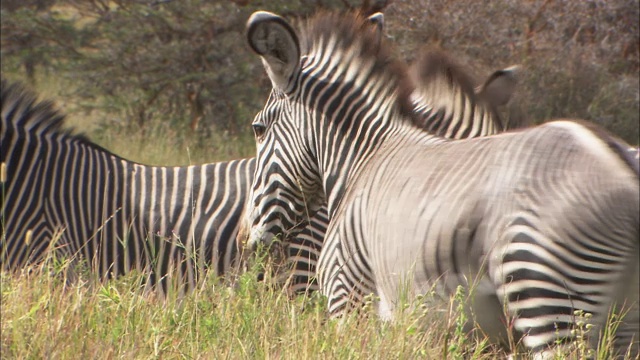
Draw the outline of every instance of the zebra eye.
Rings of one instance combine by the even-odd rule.
[[[255,139],[261,140],[263,137],[266,130],[266,126],[262,123],[253,123],[252,125],[255,137],[257,138]]]

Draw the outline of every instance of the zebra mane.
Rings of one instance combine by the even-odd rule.
[[[11,118],[12,126],[28,129],[34,129],[46,128],[46,131],[57,132],[62,131],[62,127],[64,123],[64,115],[59,112],[55,107],[52,101],[47,100],[41,101],[37,101],[37,95],[32,91],[28,90],[25,86],[18,82],[10,82],[3,78],[1,81],[1,106],[3,119]]]
[[[41,136],[44,134],[53,134],[65,136],[99,147],[91,142],[87,137],[82,134],[72,134],[71,130],[63,128],[65,119],[65,115],[59,111],[51,100],[42,100],[38,101],[36,93],[28,89],[21,82],[11,82],[3,78],[0,85],[2,120],[3,127],[8,126]]]
[[[471,98],[475,98],[476,94],[474,90],[475,81],[468,72],[447,53],[443,50],[438,48],[428,47],[423,50],[415,61],[411,64],[409,72],[416,84],[434,86],[438,86],[438,82],[444,77],[450,86],[454,86],[460,88],[465,94]]]
[[[349,57],[347,66],[356,66],[368,62],[373,62],[368,74],[369,78],[381,77],[389,81],[395,81],[398,108],[402,114],[414,120],[411,97],[414,87],[405,62],[394,57],[390,46],[383,40],[381,41],[377,31],[363,14],[358,12],[321,12],[299,25],[301,52],[303,56],[312,53],[327,57],[327,60],[336,56],[341,56]],[[326,47],[333,42],[335,44],[330,48]],[[333,65],[341,62],[332,61]]]

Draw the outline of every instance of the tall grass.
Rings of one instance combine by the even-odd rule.
[[[468,332],[464,326],[467,316],[463,312],[466,295],[461,289],[447,301],[435,298],[432,292],[400,305],[394,322],[382,322],[373,312],[375,299],[371,298],[365,310],[338,320],[327,319],[325,300],[317,294],[290,299],[268,276],[264,281],[257,281],[257,271],[253,269],[239,276],[234,287],[223,284],[217,279],[208,276],[196,290],[184,296],[157,297],[155,292],[144,291],[144,274],[134,273],[106,282],[100,282],[90,273],[72,266],[72,262],[58,259],[16,274],[1,274],[2,317],[1,348],[3,359],[45,358],[58,359],[84,358],[241,359],[484,359],[505,358],[510,352],[492,347],[480,332]],[[579,359],[587,355],[601,355],[594,358],[608,359],[607,349],[589,350],[585,338],[590,328],[583,320],[575,331],[582,339],[554,355],[556,359]],[[589,315],[577,314],[582,319],[589,319]]]
[[[246,119],[245,131],[236,134],[212,131],[206,133],[190,130],[186,119],[183,127],[172,126],[159,120],[151,121],[142,128],[123,120],[123,114],[97,109],[87,111],[85,106],[73,96],[75,84],[66,78],[52,73],[41,72],[37,74],[35,83],[32,87],[42,100],[54,100],[56,107],[65,114],[65,125],[75,133],[81,133],[89,137],[91,141],[126,159],[148,165],[169,166],[195,165],[255,156],[255,144],[250,126],[251,118]],[[14,81],[27,82],[22,73],[2,72],[2,76]]]
[[[105,283],[98,283],[87,272],[76,275],[74,281],[68,283],[69,261],[55,266],[51,263],[14,275],[2,274],[2,358],[209,358],[232,359],[273,358],[410,358],[415,356],[437,358],[442,354],[447,324],[455,323],[444,318],[445,312],[429,309],[434,320],[427,331],[417,331],[415,320],[426,318],[424,307],[400,317],[392,324],[381,322],[374,317],[349,317],[340,321],[327,320],[323,300],[317,295],[292,299],[267,281],[257,282],[253,270],[240,276],[234,288],[223,285],[215,279],[207,278],[197,290],[183,297],[167,297],[163,300],[143,290],[144,275],[133,274]],[[477,358],[493,358],[489,353]]]
[[[240,276],[232,288],[209,275],[195,290],[183,296],[170,295],[160,298],[153,292],[145,291],[145,274],[135,273],[105,282],[71,261],[51,256],[44,264],[24,270],[16,274],[2,273],[0,277],[1,307],[1,355],[3,359],[151,358],[174,359],[383,359],[492,359],[507,356],[510,351],[492,347],[479,331],[473,334],[464,328],[466,317],[462,304],[467,295],[460,290],[450,299],[439,299],[430,294],[404,299],[393,323],[383,322],[373,315],[375,299],[371,298],[365,310],[338,320],[327,319],[325,300],[317,294],[290,299],[270,278],[257,282],[257,267]],[[102,127],[108,114],[84,114],[72,103],[59,103],[69,115],[67,123],[86,132],[93,140],[115,153],[135,161],[154,164],[186,165],[253,155],[254,151],[252,139],[236,138],[223,134],[205,140],[192,137],[158,124],[154,128],[137,131],[117,126]],[[57,99],[68,85],[46,77],[38,80],[38,91],[46,98]],[[577,358],[589,352],[582,341],[558,354],[556,359]],[[594,353],[607,357],[607,340],[604,348]],[[577,333],[584,334],[587,329],[580,328]]]

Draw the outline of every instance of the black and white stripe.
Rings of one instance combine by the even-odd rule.
[[[366,20],[352,15],[325,14],[302,24],[299,37],[293,27],[274,14],[258,11],[248,20],[248,43],[262,58],[274,88],[265,108],[253,121],[259,151],[251,199],[249,246],[272,241],[272,228],[281,229],[307,209],[318,210],[325,197],[331,218],[318,265],[320,289],[329,299],[329,311],[337,316],[353,305],[362,305],[364,295],[374,293],[380,297],[378,311],[382,317],[392,318],[402,285],[409,285],[409,292],[424,293],[434,285],[444,293],[452,293],[459,284],[467,287],[474,318],[483,329],[495,329],[505,324],[500,322],[505,308],[524,346],[542,356],[558,341],[571,339],[570,327],[575,326],[575,309],[593,313],[594,335],[601,329],[612,306],[633,306],[617,335],[624,349],[633,339],[632,351],[637,352],[638,326],[638,294],[629,291],[629,285],[638,283],[640,194],[637,162],[626,145],[592,125],[571,121],[557,121],[523,131],[452,142],[424,131],[412,108],[413,89],[406,70],[362,23]]]
[[[46,103],[35,103],[32,95],[3,82],[3,139],[5,144],[2,161],[10,164],[11,174],[3,189],[12,189],[3,204],[3,214],[7,228],[3,264],[14,269],[43,256],[56,229],[65,229],[57,245],[68,255],[74,254],[92,263],[104,277],[125,273],[131,269],[154,268],[150,279],[155,282],[169,271],[169,262],[184,262],[190,266],[195,258],[204,259],[203,266],[215,268],[216,273],[221,275],[228,271],[236,259],[237,250],[227,239],[234,238],[242,199],[246,197],[247,176],[252,176],[255,167],[253,159],[185,167],[150,167],[120,159],[80,137],[72,136],[60,130],[63,118]],[[438,120],[439,129],[474,129],[473,133],[465,132],[469,136],[483,136],[502,127],[495,107],[504,104],[513,90],[513,73],[508,69],[495,72],[481,87],[494,90],[470,91],[471,79],[459,66],[441,51],[427,51],[412,66],[417,84],[415,106],[417,117],[425,119],[425,127],[433,121],[432,113],[448,113],[447,121]],[[318,212],[293,221],[302,231],[287,244],[286,255],[294,273],[286,272],[280,276],[289,282],[289,290],[294,293],[316,290],[315,267],[328,221],[325,208]],[[65,162],[57,171],[57,179],[64,179],[66,174],[74,174],[69,189],[77,190],[76,194],[64,188],[65,182],[58,183],[59,191],[50,201],[36,197],[38,182],[24,182],[19,188],[15,183],[19,173],[34,173],[25,178],[36,178],[50,170],[34,168],[29,163],[44,160],[54,164]],[[449,93],[451,102],[421,103],[418,95],[431,92]],[[125,234],[130,241],[117,243],[109,240],[116,234]],[[13,145],[20,138],[38,149],[34,152],[23,151],[25,142]],[[491,98],[496,91],[509,94],[501,100]],[[18,245],[21,238],[37,239],[29,244]],[[177,259],[187,253],[193,253],[189,261]],[[189,270],[185,275],[193,282],[195,273]],[[45,200],[48,206],[46,220],[42,212]],[[152,234],[153,242],[141,241]],[[161,248],[165,255],[155,255]],[[454,107],[466,104],[461,111]],[[111,176],[99,175],[106,170]],[[78,239],[93,239],[88,243]],[[208,205],[201,199],[209,199]]]
[[[149,271],[149,286],[163,281],[166,276],[174,275],[185,281],[188,287],[193,287],[206,268],[221,276],[233,269],[239,259],[236,238],[255,167],[255,158],[193,166],[177,167],[146,166],[123,159],[101,148],[84,138],[62,130],[63,116],[48,102],[36,102],[35,96],[17,85],[2,80],[1,164],[3,169],[1,218],[2,224],[1,260],[3,269],[16,269],[41,260],[51,246],[59,253],[85,262],[104,278],[124,274],[133,269]],[[326,214],[320,211],[289,246],[289,260],[294,262],[297,274],[291,280],[291,290],[298,291],[315,288],[311,274],[315,273],[314,266],[327,223]]]

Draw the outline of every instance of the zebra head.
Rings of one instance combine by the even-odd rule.
[[[278,15],[261,11],[253,14],[247,22],[247,36],[250,47],[260,56],[273,88],[264,108],[256,116],[252,124],[257,144],[257,164],[245,225],[249,238],[246,245],[252,249],[259,243],[270,244],[275,236],[297,231],[299,224],[312,215],[326,202],[331,213],[333,199],[324,197],[335,189],[339,192],[342,187],[339,164],[327,154],[327,147],[334,151],[353,146],[364,148],[364,144],[330,143],[336,132],[358,133],[357,122],[348,121],[354,117],[372,120],[379,115],[370,104],[379,100],[368,97],[361,91],[361,87],[372,85],[367,89],[383,99],[387,95],[401,99],[389,107],[412,115],[413,105],[409,95],[413,89],[404,63],[391,60],[389,51],[383,46],[381,33],[382,25],[381,13],[372,16],[327,14],[310,20],[301,26],[300,37],[291,25]],[[403,76],[386,73],[370,83],[371,73],[381,73],[389,64],[396,65]],[[352,37],[340,37],[341,30],[334,28],[332,24],[341,24]],[[345,166],[352,166],[358,159],[343,159]],[[322,144],[317,144],[316,138],[328,139]],[[403,80],[407,83],[404,88],[396,85]],[[396,94],[399,88],[403,94]]]
[[[316,211],[323,203],[318,195],[318,171],[313,160],[313,149],[305,145],[295,152],[280,140],[282,132],[286,133],[289,140],[298,144],[306,144],[303,138],[306,129],[298,128],[292,129],[289,122],[278,121],[282,118],[290,118],[295,111],[297,116],[309,116],[313,114],[299,112],[304,110],[296,106],[289,96],[296,84],[296,76],[300,70],[300,45],[295,31],[284,19],[267,12],[255,12],[248,21],[247,37],[253,50],[261,56],[266,71],[272,83],[273,88],[265,106],[256,116],[252,124],[257,145],[257,152],[260,157],[256,165],[256,171],[246,218],[247,222],[239,236],[241,240],[248,235],[250,248],[255,247],[258,242],[269,244],[275,236],[282,235],[284,231],[293,228],[300,221],[306,210]],[[308,165],[306,171],[285,165],[290,163],[303,163]]]
[[[263,177],[262,184],[269,183],[273,192],[256,187],[256,194],[263,194],[246,207],[255,213],[242,224],[242,230],[238,238],[242,246],[252,231],[250,227],[260,227],[252,239],[265,238],[267,243],[274,235],[285,232],[301,218],[285,208],[290,208],[305,218],[311,215],[318,203],[316,193],[321,184],[330,189],[336,181],[326,169],[330,166],[312,139],[312,129],[301,120],[325,116],[335,110],[350,104],[343,101],[355,98],[342,95],[369,83],[371,69],[362,58],[375,57],[374,63],[378,68],[394,64],[385,54],[382,32],[383,14],[377,13],[367,18],[359,17],[355,20],[347,18],[337,19],[353,23],[359,37],[351,40],[366,41],[366,54],[355,54],[339,50],[350,47],[348,39],[337,46],[331,32],[335,27],[325,26],[330,34],[324,37],[310,37],[314,32],[309,23],[303,29],[301,42],[293,28],[279,16],[259,11],[248,22],[249,44],[261,57],[273,86],[273,91],[263,111],[259,113],[253,124],[259,150],[263,155],[263,162],[258,164],[258,174]],[[500,131],[503,127],[496,109],[508,101],[515,87],[517,67],[496,71],[476,90],[472,78],[449,56],[440,50],[427,48],[412,65],[408,75],[415,86],[411,95],[412,116],[419,127],[433,134],[455,139],[490,135]],[[333,115],[337,117],[362,116],[365,112],[357,112],[359,104],[353,103],[346,113]],[[270,213],[270,224],[258,219],[256,214],[262,214],[282,204],[283,211]],[[290,152],[291,144],[305,144],[296,152]],[[358,81],[340,89],[340,82],[349,82],[350,78]],[[282,179],[273,175],[280,170],[288,172]],[[291,166],[299,160],[306,166],[302,169]],[[334,133],[326,131],[321,136],[327,138]],[[317,27],[322,16],[313,19]],[[324,16],[335,21],[338,16]],[[404,73],[395,80],[401,83]],[[288,184],[278,183],[278,179],[285,180]],[[281,142],[286,137],[294,141]]]

